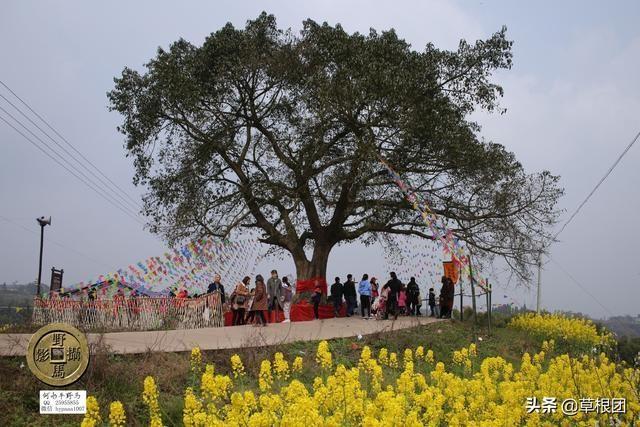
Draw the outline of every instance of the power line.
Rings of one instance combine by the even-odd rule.
[[[8,99],[4,95],[0,94],[0,98],[4,99],[12,107],[55,144],[68,156],[74,161],[81,166],[90,174],[92,178],[96,178],[104,187],[100,188],[104,191],[105,188],[118,197],[124,202],[122,206],[126,207],[135,213],[135,209],[139,207],[132,204],[118,192],[113,190],[107,183],[94,173],[95,171],[89,168],[79,160],[63,146],[53,138],[36,123],[14,104]],[[44,144],[52,151],[55,151],[51,147],[36,135],[14,116],[3,108],[1,106],[0,109],[3,111],[35,137]],[[57,152],[55,153],[70,165],[78,172],[82,174],[86,177],[68,158],[62,156]]]
[[[0,80],[0,84],[3,86],[17,99],[42,122],[73,150],[83,159],[88,163],[102,176],[139,208],[142,208],[139,202],[133,198],[124,190],[114,182],[86,157],[72,144],[39,114],[25,101],[10,88],[7,84]],[[40,127],[36,125],[42,132],[46,134]],[[46,135],[53,140],[48,134]],[[5,100],[7,99],[3,96]]]
[[[554,236],[551,240],[547,245],[548,246],[555,241],[558,236],[574,218],[591,197],[599,187],[611,173],[626,154],[635,143],[640,136],[640,132],[638,132],[631,142],[628,145],[616,160],[606,173],[597,184],[591,191],[561,228]]]
[[[83,172],[80,170],[67,159],[54,149],[14,116],[2,107],[0,105],[0,110],[6,114],[39,141],[72,169],[84,177],[84,181],[74,173],[74,176],[79,179],[88,186],[87,181],[92,185],[94,190],[113,205],[118,207],[127,212],[130,216],[132,215],[139,222],[140,222],[137,218],[137,213],[127,206],[123,204],[104,191],[104,189]],[[26,135],[13,126],[4,118],[0,117],[10,126],[24,137],[27,138]],[[29,139],[33,144],[38,145],[32,141],[34,140]],[[68,171],[71,172],[68,168],[64,168]],[[58,164],[62,164],[59,161]]]
[[[551,261],[553,261],[571,280],[589,296],[599,305],[611,316],[613,315],[612,311],[606,307],[592,294],[572,275],[557,261],[553,258],[549,257]]]
[[[564,224],[560,229],[546,245],[543,245],[543,250],[547,248],[556,241],[557,237],[561,234],[568,225],[576,216],[600,186],[617,166],[622,159],[640,137],[640,131],[639,131],[599,181]],[[552,261],[557,264],[566,275],[578,286],[608,313],[612,316],[612,312],[607,308],[585,288],[581,285],[579,281],[574,277],[559,263],[552,258],[547,251],[547,255],[549,259],[545,265],[549,262]],[[538,285],[538,298],[540,290],[540,285]],[[541,250],[539,262],[541,261],[542,254]]]
[[[6,124],[37,148],[80,181],[101,197],[120,210],[138,223],[144,226],[144,223],[134,216],[128,211],[108,198],[106,194],[102,194],[99,190],[94,187],[95,184],[87,182],[81,178],[74,172],[53,156],[12,124],[2,116],[0,116],[0,120],[4,121]],[[56,154],[61,157],[59,154],[47,146],[51,150]],[[2,107],[0,107],[3,111]]]

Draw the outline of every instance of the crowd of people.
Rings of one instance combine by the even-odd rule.
[[[272,270],[270,278],[265,282],[263,276],[258,274],[255,279],[254,286],[251,288],[251,278],[246,276],[236,284],[229,296],[228,306],[232,309],[232,326],[250,324],[257,326],[267,326],[267,320],[263,312],[268,312],[268,319],[272,318],[272,311],[280,311],[284,313],[284,322],[289,322],[290,307],[293,295],[293,289],[287,277],[280,279],[276,270]],[[224,287],[221,283],[221,275],[215,274],[213,283],[208,286],[207,293],[218,292],[221,296],[221,301],[223,305],[227,304]]]
[[[342,305],[346,304],[346,317],[356,316],[356,309],[358,305],[357,297],[359,293],[359,300],[360,314],[363,319],[388,319],[391,315],[395,320],[399,315],[414,316],[422,316],[421,309],[424,301],[428,303],[430,311],[429,316],[451,318],[454,295],[454,285],[452,279],[442,276],[440,294],[437,299],[434,289],[430,288],[426,299],[422,298],[420,287],[413,276],[406,285],[400,281],[395,272],[391,272],[389,280],[381,287],[375,277],[369,278],[368,274],[363,274],[362,278],[358,284],[356,294],[356,285],[351,274],[347,274],[347,280],[342,284],[340,277],[336,277],[334,282],[331,286],[329,298],[333,304],[335,317],[339,316]],[[318,319],[317,304],[314,300],[315,315]]]
[[[454,284],[450,278],[443,276],[439,295],[435,293],[434,288],[430,288],[427,296],[423,300],[419,285],[413,276],[406,285],[399,279],[395,272],[391,272],[389,280],[383,285],[379,284],[377,279],[365,273],[357,284],[353,279],[353,274],[348,274],[343,284],[340,277],[336,277],[328,292],[327,302],[333,306],[334,317],[341,316],[344,305],[346,317],[356,316],[358,307],[360,315],[363,319],[396,319],[400,316],[422,316],[423,301],[429,305],[429,317],[451,318],[454,296]],[[232,313],[232,326],[241,325],[266,326],[269,320],[273,319],[272,312],[281,312],[285,322],[290,322],[290,311],[294,290],[287,277],[279,278],[277,270],[272,270],[269,278],[266,283],[262,275],[256,275],[253,288],[249,275],[236,284],[231,292],[227,295],[221,281],[220,275],[216,274],[212,283],[208,286],[207,293],[218,293],[224,306],[229,307]],[[315,318],[320,319],[319,307],[322,300],[323,288],[320,282],[316,281],[311,297]],[[265,311],[269,315],[265,319]]]

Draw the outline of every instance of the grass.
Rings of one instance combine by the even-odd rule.
[[[160,402],[163,413],[163,419],[166,425],[182,425],[182,406],[184,389],[189,384],[190,370],[190,356],[189,352],[177,353],[149,353],[134,355],[111,355],[106,348],[98,347],[92,357],[87,371],[81,380],[67,389],[80,389],[98,397],[104,414],[110,401],[119,400],[124,404],[129,426],[146,425],[148,417],[142,398],[143,380],[148,375],[153,375],[160,390]],[[478,346],[478,360],[488,356],[501,356],[518,367],[522,353],[539,351],[541,343],[537,339],[514,329],[504,327],[505,322],[497,321],[490,337],[485,327],[475,326],[471,323],[453,320],[426,325],[389,333],[378,333],[361,338],[347,338],[331,340],[330,345],[335,363],[342,363],[348,366],[356,365],[363,346],[369,345],[376,356],[383,346],[390,352],[397,352],[400,362],[404,348],[416,348],[419,344],[434,351],[436,360],[443,361],[447,366],[451,366],[452,352],[475,342]],[[60,426],[79,425],[82,416],[39,415],[39,390],[52,388],[39,382],[22,363],[26,364],[25,359],[20,357],[0,358],[0,425]],[[230,357],[236,352],[243,360],[248,375],[243,385],[248,389],[257,389],[257,377],[261,361],[267,358],[273,360],[274,353],[281,351],[290,362],[298,355],[304,358],[303,378],[308,385],[318,373],[315,362],[317,341],[307,341],[261,348],[243,348],[231,350],[203,351],[203,363],[214,363],[216,373],[230,373]]]

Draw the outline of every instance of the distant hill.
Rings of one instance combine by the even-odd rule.
[[[602,321],[603,325],[608,329],[616,333],[620,337],[624,336],[631,337],[640,337],[640,315],[634,316],[617,316],[611,317],[606,320]]]
[[[15,283],[11,284],[4,283],[0,284],[0,325],[7,324],[27,324],[31,317],[31,308],[33,304],[33,298],[36,294],[37,286],[35,282],[34,283],[22,284]],[[41,292],[49,292],[49,287],[43,284],[41,287]]]
[[[34,281],[34,283],[20,284],[15,283],[11,284],[4,283],[0,284],[0,307],[31,306],[38,287]],[[41,292],[48,292],[49,288],[47,285],[41,284]]]

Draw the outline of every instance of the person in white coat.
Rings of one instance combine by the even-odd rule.
[[[284,322],[290,322],[290,311],[293,294],[293,290],[291,285],[290,285],[288,277],[284,276],[282,279],[281,300],[285,319]]]

